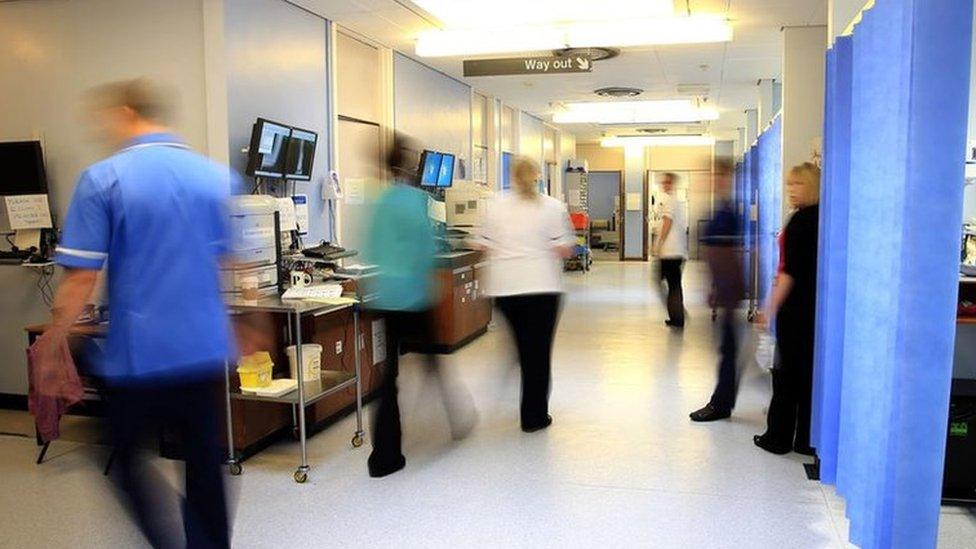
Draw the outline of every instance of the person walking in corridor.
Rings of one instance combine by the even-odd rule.
[[[658,257],[658,282],[667,284],[667,293],[666,302],[668,318],[665,322],[667,326],[677,329],[683,329],[685,322],[685,312],[683,299],[682,278],[683,266],[688,254],[688,243],[687,236],[688,228],[687,203],[676,196],[676,174],[668,172],[663,174],[661,182],[662,193],[659,198],[659,205],[662,218],[661,228],[654,247],[653,255]]]
[[[489,262],[488,295],[494,296],[496,304],[509,323],[516,346],[521,369],[522,389],[520,413],[522,431],[533,432],[544,429],[552,423],[548,407],[551,382],[551,357],[563,290],[562,283],[563,259],[571,256],[576,240],[565,205],[557,200],[539,193],[539,167],[528,158],[519,158],[513,168],[513,191],[492,202],[485,221],[483,243],[487,250]]]
[[[720,354],[717,383],[710,399],[706,406],[690,414],[691,421],[700,422],[716,421],[730,417],[736,402],[739,382],[738,359],[739,306],[745,295],[745,283],[743,271],[742,238],[741,226],[732,201],[732,165],[728,159],[718,159],[715,163],[714,189],[718,207],[706,230],[703,252],[712,277],[712,285],[709,297],[710,305],[717,311],[720,324],[717,330]]]
[[[166,95],[148,81],[136,80],[104,85],[89,94],[97,134],[118,152],[86,169],[80,176],[71,201],[55,260],[67,270],[55,297],[51,323],[39,342],[48,353],[59,348],[87,302],[102,266],[108,264],[107,286],[111,311],[106,356],[99,373],[106,381],[109,419],[118,471],[114,476],[124,502],[153,547],[230,547],[230,531],[219,444],[219,394],[223,387],[225,362],[235,355],[231,326],[219,287],[219,264],[230,255],[227,204],[234,178],[227,167],[217,165],[196,153],[163,123],[169,111]],[[183,503],[183,533],[164,511],[163,497],[181,498],[142,456],[141,439],[161,427],[176,428],[185,448],[185,499]]]

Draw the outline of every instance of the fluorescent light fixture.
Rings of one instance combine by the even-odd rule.
[[[438,30],[425,31],[418,36],[416,44],[416,55],[423,57],[437,57],[470,56],[543,51],[573,47],[627,47],[659,45],[727,42],[732,40],[732,28],[727,19],[715,16],[681,16],[677,17],[643,18],[536,26]]]
[[[614,101],[569,103],[564,106],[564,110],[555,112],[552,119],[556,123],[638,124],[677,123],[689,123],[716,120],[720,117],[717,109],[700,107],[690,100],[668,100],[664,101]]]
[[[664,135],[662,136],[610,137],[601,139],[601,146],[606,148],[639,146],[662,147],[697,146],[711,146],[715,144],[715,137],[704,135],[671,135],[673,136]]]
[[[588,21],[603,19],[626,19],[670,16],[674,14],[673,0],[601,0],[597,9],[592,0],[494,0],[488,5],[482,0],[411,0],[414,4],[439,19],[446,27],[454,29],[465,29],[514,26],[536,24],[551,24]]]

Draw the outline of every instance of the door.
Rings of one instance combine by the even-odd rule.
[[[339,244],[347,249],[363,251],[365,225],[370,221],[370,211],[369,204],[378,198],[385,186],[381,179],[381,166],[382,162],[380,129],[378,125],[340,118],[337,126],[338,150],[338,170],[343,197],[338,201],[339,217]]]
[[[587,197],[591,228],[591,240],[597,248],[607,253],[594,254],[595,259],[604,260],[613,259],[609,252],[617,252],[618,257],[622,254],[623,247],[622,242],[620,216],[621,207],[620,203],[622,178],[622,173],[618,171],[590,171],[588,178]]]

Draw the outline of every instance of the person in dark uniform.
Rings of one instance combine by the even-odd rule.
[[[755,444],[766,451],[777,454],[786,454],[792,450],[805,455],[813,455],[810,441],[815,325],[819,213],[820,170],[815,164],[805,163],[791,169],[786,180],[788,198],[796,209],[785,230],[783,253],[783,268],[766,309],[765,319],[774,319],[780,362],[773,372],[773,392],[767,419],[767,431],[754,437]]]
[[[732,166],[730,161],[720,158],[715,165],[715,196],[722,200],[706,229],[704,255],[712,276],[712,289],[709,297],[710,305],[716,309],[721,323],[718,332],[720,357],[717,384],[708,404],[689,415],[693,422],[708,422],[729,418],[736,403],[739,378],[737,368],[738,343],[737,336],[739,329],[738,308],[745,294],[745,285],[743,269],[741,225],[731,200]]]

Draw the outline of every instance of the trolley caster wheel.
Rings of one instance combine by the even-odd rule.
[[[756,316],[755,312],[751,311],[747,314],[747,319],[750,323],[755,321],[756,317]]]
[[[308,477],[307,472],[303,471],[296,471],[294,474],[294,478],[295,482],[300,483],[304,483],[306,482]]]
[[[233,462],[229,464],[229,470],[231,475],[236,476],[241,475],[243,471],[243,467],[241,463],[237,462]]]
[[[364,438],[361,434],[357,434],[352,438],[351,443],[354,448],[358,448],[362,446],[364,442]]]

